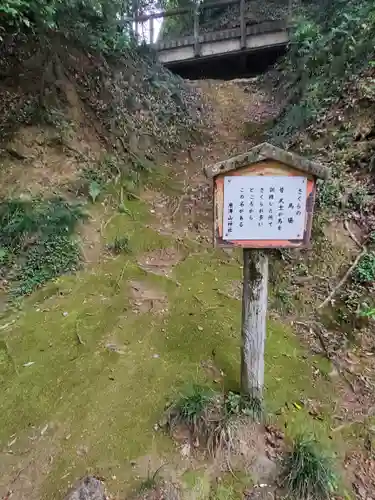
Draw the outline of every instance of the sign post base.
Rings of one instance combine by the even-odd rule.
[[[256,400],[262,401],[263,397],[264,375],[264,355],[266,331],[267,299],[268,277],[268,256],[267,251],[255,249],[243,249],[243,286],[242,309],[242,334],[241,357],[241,390],[242,394]]]

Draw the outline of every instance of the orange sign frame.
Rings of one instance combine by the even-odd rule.
[[[309,246],[312,226],[313,213],[316,191],[316,184],[315,177],[276,160],[271,159],[263,161],[218,175],[214,179],[213,191],[214,201],[214,242],[215,246],[229,248],[237,247],[242,248],[299,248]],[[224,197],[224,177],[233,176],[255,176],[299,176],[304,175],[307,180],[306,196],[305,200],[306,206],[306,213],[303,236],[300,240],[223,240],[223,233]]]

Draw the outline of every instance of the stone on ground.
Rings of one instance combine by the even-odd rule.
[[[91,476],[87,476],[79,481],[75,487],[68,493],[64,500],[109,500],[105,493],[104,485],[101,481],[96,478]]]

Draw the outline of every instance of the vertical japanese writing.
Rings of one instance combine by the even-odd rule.
[[[228,203],[228,207],[227,226],[227,233],[230,234],[233,232],[233,211],[233,204],[234,203],[230,202]]]
[[[278,208],[277,217],[277,227],[278,231],[282,231],[283,227],[284,217],[284,210],[285,202],[283,194],[285,189],[284,186],[280,186],[278,192],[278,197],[277,210]]]
[[[241,229],[244,225],[244,221],[245,205],[245,200],[244,187],[241,187],[240,190],[240,197],[239,220],[239,225]]]
[[[302,204],[302,188],[299,188],[298,191],[297,202],[295,215],[298,216],[302,215],[301,214]]]
[[[250,187],[249,190],[249,221],[253,221],[254,219],[254,204],[255,198],[254,187]]]
[[[258,220],[258,227],[262,227],[264,223],[264,205],[265,201],[264,196],[264,191],[265,191],[264,187],[261,187],[260,190],[259,201]]]
[[[268,214],[267,221],[270,228],[274,227],[273,226],[274,220],[274,213],[275,193],[275,189],[274,185],[269,187],[268,198]]]

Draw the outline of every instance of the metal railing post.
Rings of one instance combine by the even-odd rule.
[[[197,57],[200,55],[199,33],[199,0],[196,0],[196,2],[194,14],[194,56]]]
[[[241,49],[247,48],[246,47],[246,30],[245,11],[245,0],[240,0],[240,23],[241,43]]]
[[[149,40],[150,46],[153,46],[154,42],[154,19],[152,18],[149,19],[150,27],[149,32],[150,42]]]

